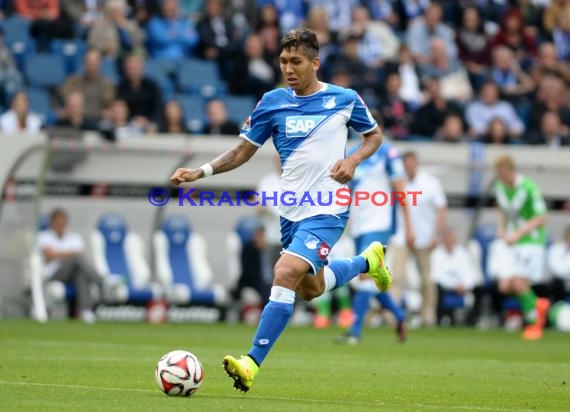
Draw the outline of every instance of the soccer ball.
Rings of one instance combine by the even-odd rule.
[[[187,397],[193,395],[200,387],[204,379],[204,373],[201,363],[195,355],[187,351],[181,350],[174,350],[161,357],[156,366],[155,371],[155,377],[158,387],[166,394],[170,396],[183,396]]]
[[[556,330],[563,332],[570,332],[570,304],[563,301],[559,301],[552,306],[549,312],[549,320]]]

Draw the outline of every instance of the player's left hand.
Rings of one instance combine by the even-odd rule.
[[[516,243],[519,240],[520,236],[517,232],[513,232],[507,236],[505,240],[508,245],[512,245]]]
[[[342,184],[345,184],[353,178],[355,171],[357,165],[351,160],[351,159],[347,158],[342,160],[337,161],[330,172],[330,176],[336,181]]]

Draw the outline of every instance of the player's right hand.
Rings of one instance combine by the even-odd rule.
[[[194,169],[178,168],[171,177],[170,180],[171,183],[176,186],[182,183],[187,182],[192,182],[197,180],[202,177],[203,173],[204,173],[202,169]]]

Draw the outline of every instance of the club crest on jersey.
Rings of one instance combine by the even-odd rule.
[[[324,96],[323,99],[323,107],[326,109],[331,109],[335,107],[336,107],[335,96]]]
[[[302,138],[307,136],[327,117],[323,115],[318,115],[314,116],[286,116],[286,136],[290,138]]]

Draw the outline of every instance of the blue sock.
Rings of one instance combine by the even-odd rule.
[[[369,308],[370,303],[370,299],[374,292],[362,291],[358,291],[354,294],[353,301],[353,307],[355,318],[354,322],[350,330],[350,335],[357,337],[361,336],[365,318],[367,312]]]
[[[336,282],[334,288],[334,290],[344,285],[359,274],[368,272],[368,264],[366,260],[363,256],[356,256],[352,258],[340,259],[335,259],[328,265],[334,274]]]
[[[381,305],[386,309],[390,311],[396,318],[398,322],[403,322],[405,319],[405,311],[398,305],[394,301],[389,293],[376,293],[376,298]]]
[[[257,331],[248,354],[256,363],[260,366],[286,326],[293,313],[293,306],[295,298],[295,292],[286,288],[278,286],[273,286],[271,290],[271,295],[268,302],[264,308],[258,326]]]

